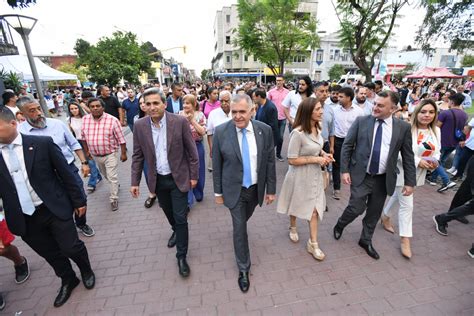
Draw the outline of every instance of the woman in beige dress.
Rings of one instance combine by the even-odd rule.
[[[277,209],[278,213],[290,215],[290,229],[289,236],[291,241],[298,242],[299,238],[296,228],[296,218],[304,219],[309,222],[310,238],[307,243],[307,250],[316,260],[323,260],[325,256],[319,247],[317,240],[317,231],[318,223],[322,218],[326,206],[322,166],[323,168],[333,161],[332,155],[326,154],[322,149],[324,141],[320,133],[321,129],[320,125],[323,112],[322,106],[317,98],[310,97],[301,102],[298,108],[294,124],[294,128],[290,135],[288,154],[289,169],[285,177],[279,197]]]

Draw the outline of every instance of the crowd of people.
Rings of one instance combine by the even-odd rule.
[[[229,209],[233,225],[233,243],[238,272],[237,283],[242,292],[247,292],[250,285],[249,273],[251,264],[247,225],[257,205],[276,203],[277,213],[289,215],[289,240],[299,242],[297,218],[308,221],[310,237],[306,244],[307,252],[317,260],[324,260],[325,255],[318,241],[318,227],[327,209],[326,196],[341,200],[341,182],[350,186],[349,202],[333,227],[334,238],[339,241],[345,228],[359,216],[364,215],[359,245],[374,259],[381,258],[371,242],[378,220],[387,232],[396,233],[390,215],[398,209],[398,216],[401,254],[409,260],[413,255],[411,248],[414,188],[429,183],[435,185],[441,177],[438,192],[443,193],[461,183],[448,211],[433,217],[437,233],[447,235],[448,222],[452,220],[468,223],[466,216],[474,213],[474,132],[474,118],[469,119],[465,109],[473,105],[464,85],[453,86],[435,82],[384,84],[381,80],[373,83],[348,82],[343,85],[324,81],[312,82],[309,77],[302,77],[293,86],[278,75],[274,84],[264,85],[253,82],[173,83],[169,86],[157,84],[140,87],[120,87],[114,90],[104,84],[95,90],[77,89],[55,95],[57,105],[52,112],[53,116],[67,114],[66,124],[57,119],[46,117],[37,99],[23,90],[19,95],[7,90],[2,96],[4,106],[0,106],[0,196],[4,210],[0,224],[0,254],[14,262],[16,283],[26,282],[30,274],[27,260],[12,243],[16,235],[48,262],[62,282],[53,306],[62,306],[80,282],[69,261],[77,263],[84,286],[88,289],[94,288],[95,279],[86,246],[78,237],[78,231],[88,238],[96,233],[87,220],[87,194],[93,194],[100,182],[105,179],[110,189],[109,199],[111,212],[119,210],[119,164],[129,159],[124,131],[128,127],[133,135],[131,154],[131,196],[139,198],[141,178],[144,174],[147,191],[144,206],[150,209],[157,201],[172,229],[167,247],[175,247],[179,274],[186,279],[192,271],[187,261],[189,235],[187,217],[193,206],[204,199],[206,169],[212,173],[214,202]],[[289,164],[280,192],[276,190],[276,161]],[[288,152],[281,152],[287,134]],[[474,246],[467,253],[474,258]]]

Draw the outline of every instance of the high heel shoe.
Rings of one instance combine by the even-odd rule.
[[[289,237],[291,241],[295,243],[299,241],[299,237],[297,232],[296,227],[290,227],[289,230]]]
[[[391,218],[382,214],[381,219],[381,223],[384,229],[389,232],[393,234],[395,233],[395,231],[390,219]]]
[[[325,257],[325,255],[319,247],[318,243],[317,242],[313,242],[309,239],[307,243],[307,251],[316,259],[320,261],[322,261]]]
[[[408,259],[410,259],[412,256],[411,248],[410,243],[410,239],[407,237],[401,237],[401,252],[404,257]]]

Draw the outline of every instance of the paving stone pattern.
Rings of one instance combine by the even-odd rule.
[[[80,315],[262,315],[366,314],[409,315],[474,315],[474,262],[466,253],[474,239],[473,224],[450,223],[448,228],[449,236],[444,238],[435,232],[431,216],[447,209],[454,192],[438,193],[429,184],[416,190],[413,225],[415,234],[412,241],[413,259],[407,260],[400,255],[399,237],[386,232],[378,225],[374,238],[374,246],[382,258],[377,261],[372,259],[356,244],[362,227],[360,218],[345,229],[342,239],[337,242],[332,236],[332,228],[347,203],[350,191],[343,185],[341,201],[337,201],[328,196],[329,211],[319,226],[319,244],[327,256],[323,262],[316,261],[305,250],[306,241],[309,237],[308,224],[298,219],[300,242],[294,245],[287,236],[289,222],[287,217],[276,213],[276,204],[257,209],[248,224],[252,263],[250,291],[243,295],[237,285],[237,270],[233,252],[231,219],[228,209],[214,205],[211,174],[207,172],[205,199],[194,207],[189,216],[190,239],[188,260],[192,271],[189,279],[182,279],[178,274],[174,249],[168,249],[166,245],[171,232],[164,215],[157,205],[148,210],[143,205],[147,190],[142,181],[140,199],[132,199],[129,192],[132,139],[130,133],[126,138],[128,142],[129,161],[120,164],[119,172],[121,185],[119,211],[111,212],[108,200],[108,184],[103,181],[88,199],[88,222],[97,232],[91,239],[80,235],[87,246],[97,281],[95,289],[86,290],[82,284],[75,289],[67,304],[59,308],[53,308],[53,301],[60,286],[60,281],[46,262],[25,245],[18,237],[14,243],[29,260],[32,275],[25,284],[15,285],[13,266],[9,260],[0,259],[0,288],[8,302],[3,315]],[[281,185],[288,165],[277,161],[278,189]],[[397,225],[396,211],[392,217]]]

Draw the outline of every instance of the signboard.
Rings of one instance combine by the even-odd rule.
[[[178,76],[179,74],[179,65],[177,64],[172,64],[171,67],[172,73],[174,76]]]

